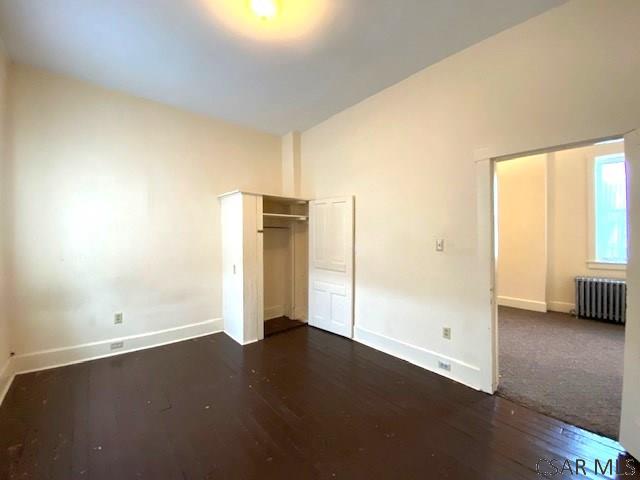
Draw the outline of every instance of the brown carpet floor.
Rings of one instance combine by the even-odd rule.
[[[624,333],[624,326],[576,318],[562,313],[539,313],[500,306],[499,311],[500,395],[545,414],[612,438],[618,439],[622,388]]]

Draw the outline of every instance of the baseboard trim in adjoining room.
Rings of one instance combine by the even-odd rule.
[[[547,303],[549,312],[550,311],[564,313],[572,313],[575,309],[575,304],[573,303],[558,301],[549,301]]]
[[[433,352],[371,331],[356,325],[354,331],[354,340],[375,349],[406,361],[415,365],[463,384],[477,390],[482,390],[481,372],[479,368],[462,361]],[[451,370],[447,371],[439,367],[439,361],[450,365]]]
[[[161,346],[221,332],[223,331],[223,322],[222,318],[219,318],[167,329],[105,340],[84,344],[17,355],[11,359],[12,369],[16,375],[79,363]],[[113,344],[122,344],[117,350],[112,350]]]
[[[547,303],[545,302],[532,300],[513,297],[503,296],[497,296],[497,305],[502,306],[516,308],[544,313],[547,312]]]

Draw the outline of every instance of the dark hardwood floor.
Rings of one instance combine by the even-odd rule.
[[[33,479],[304,479],[308,478],[385,479],[540,479],[535,466],[540,459],[584,459],[589,476],[566,476],[562,478],[606,478],[593,474],[594,460],[625,459],[620,444],[526,409],[501,398],[484,394],[349,340],[305,326],[242,348],[222,333],[153,349],[17,377],[0,411],[0,478]],[[543,461],[542,469],[551,470]]]
[[[307,324],[298,320],[292,319],[286,316],[282,316],[275,318],[271,319],[264,322],[264,335],[265,337],[280,333],[296,328],[301,327]]]

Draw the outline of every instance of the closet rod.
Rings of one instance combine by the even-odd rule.
[[[289,230],[289,227],[275,226],[265,226],[262,228],[267,229],[284,229]]]

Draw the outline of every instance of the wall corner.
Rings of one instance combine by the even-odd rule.
[[[295,197],[300,195],[301,185],[301,133],[293,131],[283,135],[281,139],[281,157],[282,179],[282,191],[283,195],[288,196]]]

